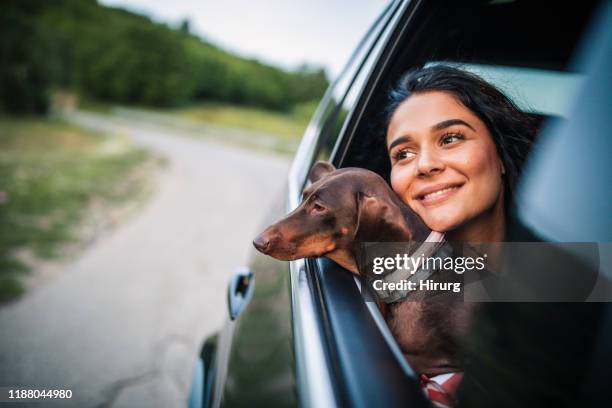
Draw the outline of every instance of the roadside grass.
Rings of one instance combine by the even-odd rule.
[[[53,100],[54,111],[60,114],[75,108],[106,115],[125,116],[152,124],[185,130],[191,135],[210,138],[220,142],[293,156],[319,101],[312,101],[299,104],[286,112],[282,112],[217,102],[207,102],[187,105],[174,108],[154,108],[140,105],[120,106],[65,91],[56,93]]]
[[[171,112],[181,117],[214,125],[241,129],[269,134],[284,140],[300,140],[316,107],[316,102],[310,102],[298,106],[291,111],[286,113],[265,110],[261,109],[216,103],[209,103],[185,107],[172,110]]]
[[[66,90],[56,90],[52,99],[52,109],[59,114],[77,109],[108,115],[128,116],[161,125],[186,129],[201,136],[210,137],[219,141],[236,145],[284,154],[294,154],[319,101],[305,102],[297,105],[287,112],[282,112],[217,102],[196,103],[174,108],[156,108],[141,105],[119,106]]]
[[[0,117],[0,301],[5,301],[19,296],[24,290],[22,279],[29,267],[18,255],[18,251],[29,250],[38,258],[52,258],[60,254],[62,246],[77,239],[76,228],[87,214],[88,206],[96,199],[110,204],[122,202],[133,197],[140,190],[139,181],[128,175],[152,158],[146,151],[131,146],[127,137],[115,135],[100,135],[54,119],[47,119]]]

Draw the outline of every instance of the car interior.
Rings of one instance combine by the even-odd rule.
[[[340,93],[330,105],[323,120],[324,126],[313,160],[329,160],[337,167],[360,167],[373,170],[389,181],[390,165],[384,141],[382,114],[387,102],[387,94],[403,73],[412,68],[441,64],[456,66],[478,74],[500,88],[524,111],[538,118],[541,130],[556,121],[563,121],[577,90],[585,79],[574,63],[576,50],[598,5],[594,0],[569,4],[555,3],[554,17],[550,6],[528,1],[493,1],[432,2],[417,7],[412,13],[403,13],[399,26],[404,28],[391,39],[382,51],[372,75],[358,68],[350,73],[355,75],[352,84],[364,81],[359,95],[351,97]],[[321,296],[319,307],[331,334],[328,340],[333,369],[343,381],[337,384],[342,402],[365,405],[369,403],[411,401],[417,406],[425,404],[417,387],[406,387],[405,377],[416,378],[391,336],[376,306],[362,300],[359,285],[348,273],[339,273],[340,266],[322,258],[308,260],[314,273],[312,277]],[[375,369],[376,382],[363,379],[364,369],[371,373]],[[366,38],[380,35],[382,29],[377,29],[376,24]],[[389,18],[392,11],[390,7],[379,22]],[[355,350],[362,350],[356,359]]]
[[[568,104],[582,76],[571,65],[573,54],[598,2],[583,2],[578,5],[556,5],[555,24],[546,24],[551,18],[551,9],[526,1],[488,1],[474,2],[469,7],[464,4],[428,4],[418,10],[419,14],[410,17],[421,22],[417,26],[408,24],[396,42],[397,50],[391,50],[389,61],[372,91],[372,95],[362,108],[349,137],[344,137],[334,159],[343,167],[355,166],[369,168],[387,178],[390,170],[389,160],[385,151],[384,136],[381,132],[382,109],[386,104],[387,93],[404,72],[412,68],[438,64],[447,64],[475,72],[505,91],[519,107],[543,120],[548,117],[562,117],[565,106],[543,106],[552,99]],[[534,89],[533,84],[539,84],[541,89]]]

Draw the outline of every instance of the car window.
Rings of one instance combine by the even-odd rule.
[[[334,163],[339,167],[360,167],[373,170],[389,181],[390,165],[384,141],[384,127],[381,116],[386,105],[388,92],[407,69],[436,64],[458,65],[480,75],[500,88],[524,111],[542,117],[566,117],[576,93],[584,81],[584,76],[570,69],[571,56],[593,12],[594,5],[589,2],[575,8],[553,29],[541,26],[548,11],[542,7],[533,7],[532,3],[518,0],[514,2],[476,2],[460,5],[424,3],[415,9],[408,9],[390,40],[382,49],[360,89],[334,152]],[[514,29],[520,19],[521,30]]]

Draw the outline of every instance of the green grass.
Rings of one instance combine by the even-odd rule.
[[[163,109],[140,105],[118,106],[81,96],[78,103],[78,109],[109,115],[116,114],[115,108],[122,108],[136,114],[141,113],[159,115],[154,121],[160,121],[170,126],[177,126],[175,119],[185,119],[184,124],[193,131],[192,123],[215,126],[219,128],[238,130],[238,132],[225,132],[220,139],[218,134],[212,133],[200,133],[199,136],[217,137],[219,141],[251,148],[261,149],[283,154],[294,154],[296,149],[317,106],[318,101],[313,101],[297,105],[288,112],[271,111],[259,108],[211,102],[187,105],[179,108],[169,108]],[[262,135],[258,138],[257,134],[248,133],[251,131]],[[56,108],[61,112],[61,107]],[[166,118],[171,121],[165,122]]]
[[[312,102],[297,107],[290,112],[284,113],[234,105],[211,103],[176,109],[173,113],[189,119],[226,127],[239,128],[247,130],[270,134],[286,140],[300,140],[313,112],[316,107],[316,103]]]
[[[157,119],[163,122],[165,118],[171,119],[170,126],[177,126],[173,119],[187,119],[186,123],[193,122],[221,127],[248,131],[243,133],[223,133],[223,142],[269,150],[284,154],[293,154],[317,106],[318,100],[299,104],[287,112],[272,111],[261,108],[251,107],[213,102],[191,104],[176,108],[167,108],[163,109],[140,105],[119,106],[91,98],[86,95],[73,95],[77,101],[77,109],[108,115],[116,114],[116,108],[124,108],[128,111],[159,115]],[[53,107],[55,111],[62,113],[60,91],[55,99],[56,103]],[[255,140],[258,135],[249,135],[248,132],[254,132],[262,134],[262,138]]]
[[[93,199],[109,202],[117,202],[127,199],[138,189],[138,185],[129,185],[126,175],[150,158],[146,152],[131,146],[125,137],[99,135],[56,120],[44,119],[20,119],[0,117],[0,302],[17,296],[23,291],[20,279],[27,268],[15,255],[18,249],[29,249],[38,257],[54,257],[63,244],[75,240],[75,228],[86,214],[88,205]]]

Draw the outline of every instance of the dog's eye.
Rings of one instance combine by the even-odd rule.
[[[316,202],[313,205],[313,210],[317,212],[320,212],[325,210],[325,207]]]

